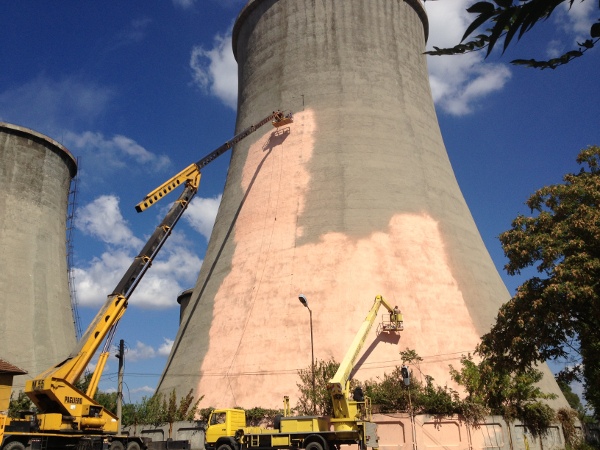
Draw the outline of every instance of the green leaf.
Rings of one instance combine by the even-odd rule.
[[[490,35],[490,42],[488,48],[487,55],[489,55],[493,49],[497,41],[504,32],[506,27],[510,22],[513,16],[513,12],[511,10],[507,10],[498,16],[495,24]]]
[[[584,54],[580,51],[578,50],[574,50],[566,53],[566,54],[562,56],[565,57],[569,60],[570,60],[577,57],[580,57]]]
[[[493,13],[493,12],[490,14],[482,14],[477,17],[468,27],[465,32],[461,40],[461,42],[463,41],[473,32],[480,26],[492,17]]]
[[[492,14],[495,10],[495,8],[493,4],[488,2],[478,2],[467,8],[467,12],[471,13],[486,14]]]
[[[533,65],[536,61],[533,59],[527,59],[529,60],[523,59],[516,59],[511,61],[511,64],[518,65],[522,65],[532,67]]]

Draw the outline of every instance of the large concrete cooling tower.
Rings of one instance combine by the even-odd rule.
[[[0,325],[0,357],[30,372],[27,376],[15,377],[14,384],[16,389],[22,388],[27,377],[31,378],[67,356],[76,343],[68,280],[65,239],[68,198],[70,182],[77,172],[76,162],[67,149],[53,140],[32,130],[5,123],[0,123]]]
[[[441,386],[449,379],[448,364],[458,365],[459,356],[473,351],[481,335],[489,329],[500,305],[510,297],[483,243],[457,183],[442,140],[431,95],[424,52],[428,21],[419,0],[250,0],[239,15],[233,31],[233,47],[239,66],[238,132],[279,107],[293,111],[295,122],[285,129],[260,129],[234,149],[224,194],[199,278],[188,306],[160,386],[161,391],[194,389],[206,406],[278,407],[284,394],[296,398],[297,369],[311,367],[309,313],[297,299],[302,292],[312,308],[315,358],[341,360],[377,293],[402,309],[406,327],[399,342],[377,339],[374,326],[366,345],[367,353],[355,376],[363,381],[389,371],[401,363],[399,351],[413,348],[425,361],[413,369],[416,376],[431,375]],[[559,392],[551,379],[544,387]]]

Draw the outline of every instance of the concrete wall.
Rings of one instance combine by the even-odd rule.
[[[76,343],[68,280],[66,254],[66,220],[68,196],[71,178],[76,174],[76,162],[67,149],[53,140],[32,130],[0,122],[0,311],[0,336],[2,358],[27,371],[28,375],[14,377],[14,385],[17,390],[24,387],[25,380],[31,378],[67,356]]]
[[[458,416],[452,417],[442,417],[426,415],[421,415],[411,418],[404,414],[396,414],[382,415],[375,415],[374,420],[379,424],[378,431],[381,450],[414,450],[419,449],[442,450],[451,448],[481,450],[486,449],[509,450],[556,450],[565,448],[564,434],[559,424],[554,425],[543,438],[535,438],[518,422],[509,424],[499,416],[490,416],[483,422],[471,427],[467,426]]]
[[[373,417],[378,424],[379,450],[447,450],[451,449],[462,450],[557,450],[565,448],[564,434],[559,424],[552,426],[547,435],[542,438],[534,438],[519,422],[508,424],[499,416],[491,416],[475,427],[469,427],[458,417],[448,417],[442,418],[435,416],[421,415],[410,418],[407,414],[378,414]],[[178,422],[174,424],[172,438],[176,440],[190,440],[191,450],[204,450],[204,432],[202,423]],[[136,429],[129,429],[128,433],[151,438],[158,441],[168,439],[168,426],[159,427],[141,426]],[[358,446],[343,446],[348,449],[358,449]]]
[[[278,131],[264,127],[237,145],[233,151],[226,186],[204,262],[159,387],[162,392],[194,388],[197,395],[205,395],[202,406],[278,407],[284,394],[296,399],[297,370],[311,366],[311,346],[308,311],[298,302],[298,294],[305,293],[313,313],[315,358],[341,360],[377,293],[402,309],[406,325],[400,339],[387,339],[372,330],[355,378],[363,380],[382,375],[402,363],[398,352],[411,347],[425,360],[415,368],[416,377],[433,376],[438,384],[449,383],[448,364],[458,365],[460,356],[473,351],[481,335],[489,329],[501,304],[510,297],[483,243],[456,180],[445,149],[432,100],[424,54],[427,24],[421,4],[415,0],[252,0],[244,7],[233,29],[234,50],[239,65],[238,132],[280,107],[294,112],[294,123]],[[560,404],[567,405],[551,376],[542,387],[561,396]]]

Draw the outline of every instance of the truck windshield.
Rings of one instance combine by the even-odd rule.
[[[213,413],[211,417],[210,425],[222,424],[225,423],[226,413]]]

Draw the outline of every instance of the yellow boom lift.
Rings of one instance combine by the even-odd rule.
[[[93,399],[108,356],[114,334],[119,320],[125,312],[130,297],[150,266],[181,216],[198,190],[202,168],[230,149],[237,143],[270,121],[276,127],[291,123],[292,115],[276,111],[247,128],[202,159],[186,168],[146,196],[135,208],[141,212],[182,184],[186,187],[146,243],[141,252],[134,260],[90,325],[76,347],[67,358],[26,383],[25,392],[37,408],[37,412],[24,412],[21,419],[10,419],[4,412],[0,412],[0,450],[50,450],[57,449],[92,450],[108,448],[112,450],[139,450],[147,445],[140,438],[119,435],[120,427],[116,416],[105,409]],[[75,386],[103,341],[104,346],[86,392],[79,391]]]
[[[370,400],[357,390],[350,399],[349,378],[369,332],[376,319],[381,304],[389,311],[389,319],[382,320],[379,332],[398,332],[403,330],[403,317],[397,307],[392,308],[382,296],[378,295],[357,333],[335,375],[328,383],[334,407],[334,417],[310,416],[289,416],[289,397],[284,398],[284,417],[277,418],[273,429],[246,426],[245,411],[238,409],[216,409],[211,413],[205,436],[205,450],[270,450],[277,449],[338,450],[341,444],[358,444],[360,450],[368,448],[378,449],[376,424],[372,422]]]

